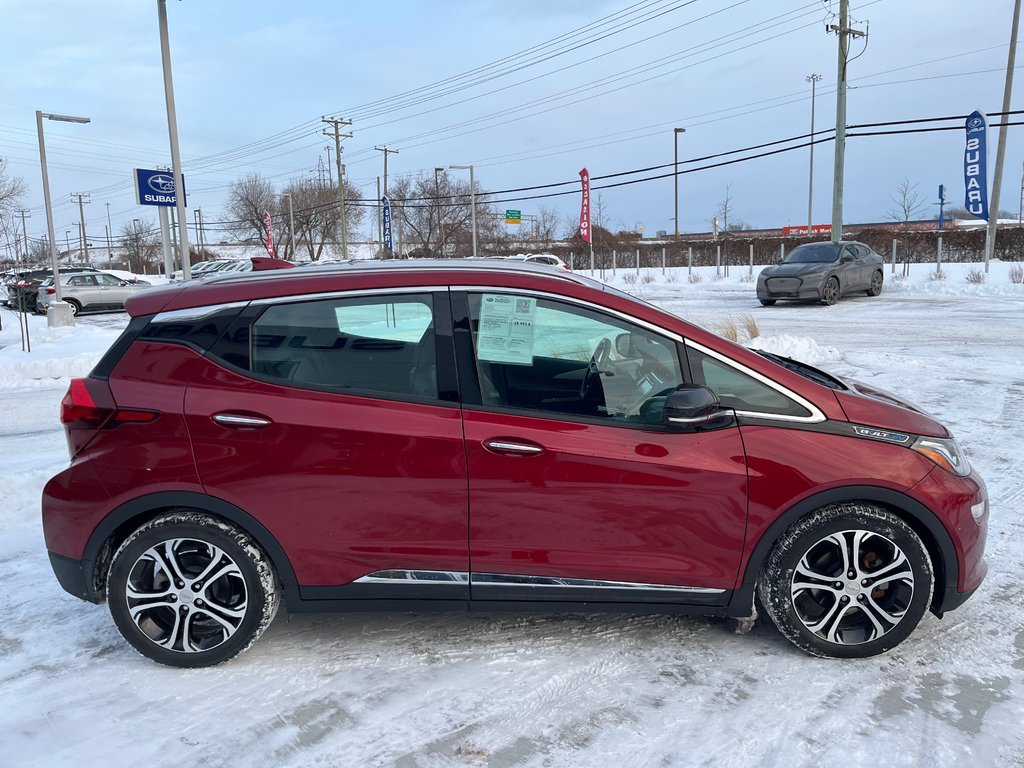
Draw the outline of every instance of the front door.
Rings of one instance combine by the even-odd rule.
[[[481,405],[465,405],[464,420],[469,470],[471,590],[473,600],[525,600],[723,603],[735,584],[745,528],[747,472],[738,428],[683,435],[662,425],[663,396],[684,381],[677,339],[573,303],[513,292],[467,294],[467,303],[473,336],[459,345],[459,354],[472,357],[479,382]]]

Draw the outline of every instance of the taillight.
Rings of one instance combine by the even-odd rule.
[[[110,429],[124,423],[142,423],[154,421],[159,416],[158,412],[140,409],[117,408],[107,382],[90,378],[72,379],[67,393],[61,403],[61,422],[67,429],[88,430]]]
[[[52,295],[56,293],[56,289],[53,287],[47,287],[45,290],[47,294]]]

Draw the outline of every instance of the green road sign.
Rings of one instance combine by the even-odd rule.
[[[505,224],[521,224],[521,210],[507,209],[505,213]]]

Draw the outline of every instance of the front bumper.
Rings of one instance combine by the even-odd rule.
[[[821,300],[822,280],[807,280],[796,277],[772,277],[760,279],[757,286],[757,299],[776,300]]]

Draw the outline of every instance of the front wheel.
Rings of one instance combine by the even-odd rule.
[[[827,305],[834,305],[838,300],[840,296],[840,286],[837,277],[830,277],[826,283],[822,291],[822,301]]]
[[[250,647],[272,621],[279,603],[277,581],[267,558],[248,535],[221,521],[199,512],[182,511],[161,516],[138,529],[125,540],[113,557],[107,580],[107,597],[113,620],[126,640],[142,654],[162,664],[178,667],[205,667],[225,662]]]
[[[851,503],[822,508],[793,524],[776,543],[763,568],[757,594],[776,627],[792,643],[814,656],[845,658],[863,658],[886,652],[906,639],[919,623],[931,602],[934,580],[931,559],[921,539],[906,523],[891,512],[869,504]]]
[[[776,304],[777,300],[773,299],[758,299],[762,306],[770,307]]]

